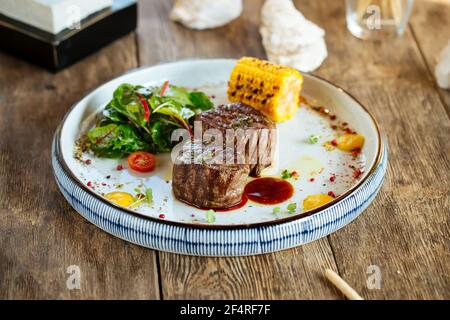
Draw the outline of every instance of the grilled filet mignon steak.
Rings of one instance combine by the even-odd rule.
[[[224,144],[231,145],[227,139],[233,139],[238,163],[246,163],[250,165],[250,175],[254,177],[260,176],[262,170],[271,165],[273,161],[276,144],[276,130],[271,130],[276,128],[275,123],[267,118],[257,110],[251,107],[241,103],[231,103],[233,104],[221,105],[216,108],[202,113],[196,116],[195,121],[201,121],[204,133],[209,129],[219,129],[222,133]]]
[[[201,142],[190,144],[192,152],[180,153],[176,159],[173,167],[172,186],[175,197],[180,200],[197,207],[210,209],[225,208],[232,206],[240,202],[250,170],[249,165],[245,164],[227,164],[225,160],[226,149],[216,152],[212,145],[203,145]],[[195,152],[199,152],[196,156]]]

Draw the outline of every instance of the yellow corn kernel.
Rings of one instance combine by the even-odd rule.
[[[298,109],[300,104],[300,93],[303,83],[303,78],[298,70],[282,65],[277,65],[266,61],[248,57],[244,57],[237,62],[231,74],[228,87],[228,99],[232,102],[240,102],[249,105],[263,113],[266,116],[276,122],[282,122],[292,117]]]
[[[364,142],[364,136],[363,136],[359,134],[344,134],[336,139],[337,144],[337,148],[338,148],[343,151],[351,151],[358,150],[362,149]]]
[[[335,199],[331,196],[324,194],[317,194],[315,195],[310,195],[306,197],[303,201],[303,209],[304,211],[308,211],[319,207]]]
[[[133,203],[134,199],[132,195],[124,192],[111,192],[105,195],[105,197],[110,201],[114,203],[123,207],[127,207],[129,206]]]

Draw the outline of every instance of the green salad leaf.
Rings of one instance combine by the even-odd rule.
[[[106,105],[95,127],[87,133],[89,147],[98,157],[121,158],[135,151],[146,151],[154,153],[169,152],[176,142],[171,141],[171,133],[178,128],[183,128],[192,131],[190,120],[198,113],[212,108],[213,104],[205,93],[196,91],[190,92],[183,87],[169,86],[162,97],[160,94],[162,90],[162,86],[148,87],[124,83],[117,87],[110,102]]]
[[[175,101],[182,105],[188,106],[192,105],[192,103],[189,97],[189,92],[184,88],[183,87],[171,86],[167,92],[167,95],[171,97],[173,101]]]
[[[96,154],[101,157],[112,158],[120,158],[134,151],[145,150],[149,149],[149,145],[143,140],[142,140],[134,127],[128,124],[118,124],[112,123],[107,125],[94,128],[87,133],[89,139],[91,148],[94,152]]]
[[[190,109],[190,108],[183,105],[178,101],[176,99],[172,99],[172,97],[162,97],[153,95],[150,100],[150,104],[153,113],[163,114],[178,121],[182,127],[189,128],[188,120],[195,115],[195,112]]]
[[[211,109],[213,106],[213,104],[205,93],[201,92],[192,92],[188,95],[194,107],[199,109],[203,111]]]

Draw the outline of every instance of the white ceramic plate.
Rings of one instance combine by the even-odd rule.
[[[312,104],[326,106],[336,117],[336,121],[303,105],[292,119],[278,125],[278,147],[276,166],[266,170],[262,176],[279,176],[283,169],[296,170],[301,176],[296,180],[290,180],[295,189],[294,196],[285,203],[272,206],[267,206],[249,202],[245,207],[237,210],[216,214],[216,222],[212,224],[206,221],[205,211],[187,205],[173,198],[171,184],[171,163],[169,154],[158,155],[156,171],[148,174],[138,174],[127,169],[126,160],[99,159],[90,154],[84,154],[82,158],[91,160],[89,166],[73,157],[74,143],[81,133],[90,127],[92,116],[102,109],[111,98],[116,87],[122,83],[158,85],[167,80],[176,85],[199,89],[211,95],[215,104],[226,103],[226,84],[235,60],[218,59],[185,61],[138,69],[117,78],[99,87],[79,101],[66,115],[56,135],[53,163],[56,177],[61,188],[67,178],[73,191],[68,197],[67,190],[61,190],[78,211],[94,211],[99,215],[99,206],[123,216],[120,220],[131,217],[157,225],[172,226],[183,229],[228,230],[280,225],[310,218],[339,204],[353,195],[373,178],[378,168],[382,171],[381,177],[372,187],[378,190],[384,172],[386,153],[378,126],[373,118],[362,105],[341,89],[319,78],[305,74],[303,94]],[[332,129],[333,125],[341,126],[345,121],[351,129],[365,136],[365,142],[361,155],[356,158],[337,149],[331,151],[323,145],[337,137],[338,130]],[[144,187],[153,189],[154,204],[125,209],[107,201],[102,195],[112,191],[124,191],[133,194]],[[302,202],[307,195],[331,192],[338,196],[335,200],[318,209],[304,212]],[[297,203],[296,213],[287,213],[284,209],[290,203]],[[309,142],[310,135],[319,135],[319,142],[313,145]],[[96,207],[83,204],[85,197],[92,198]],[[354,168],[361,169],[364,173],[357,178],[353,177]],[[274,206],[282,207],[281,213],[273,214]],[[124,170],[116,170],[118,164],[124,165]],[[192,253],[181,250],[168,250],[177,252]],[[165,249],[159,246],[146,245],[160,249]],[[330,176],[335,176],[335,180],[331,183]],[[81,203],[83,208],[77,208],[77,203]],[[75,190],[79,191],[79,196],[74,195]],[[137,241],[120,236],[133,242]]]

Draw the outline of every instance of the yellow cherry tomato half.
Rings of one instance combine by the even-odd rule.
[[[111,192],[105,195],[105,197],[110,201],[116,204],[121,206],[126,207],[130,206],[134,201],[134,199],[132,195],[128,193],[122,192]]]
[[[303,209],[304,211],[308,211],[319,207],[333,200],[334,199],[332,196],[324,194],[318,194],[314,195],[310,195],[306,197],[303,201]]]
[[[363,146],[364,142],[364,136],[363,136],[359,134],[353,134],[349,133],[351,134],[344,134],[336,139],[337,144],[337,148],[338,148],[343,151],[347,151],[348,152],[356,150],[361,150]]]

